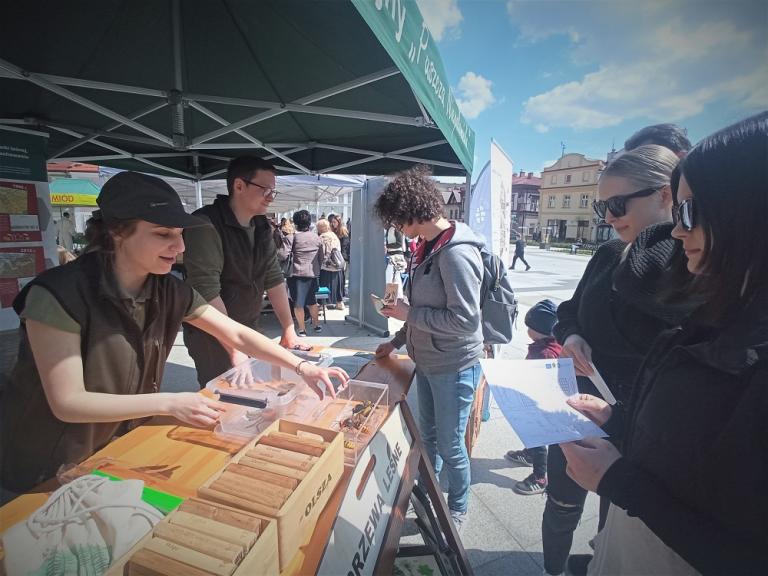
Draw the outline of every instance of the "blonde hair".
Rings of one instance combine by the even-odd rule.
[[[636,148],[619,156],[608,165],[600,177],[619,177],[626,178],[639,188],[661,188],[670,184],[671,175],[680,160],[670,149],[656,145],[644,145]]]
[[[327,219],[321,218],[316,223],[316,229],[318,234],[322,234],[326,232],[330,231],[330,224]]]
[[[289,219],[285,219],[285,221],[281,226],[281,231],[286,235],[295,233],[295,228],[293,224]]]

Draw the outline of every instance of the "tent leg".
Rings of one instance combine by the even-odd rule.
[[[196,207],[198,209],[203,207],[202,192],[201,180],[195,180]]]

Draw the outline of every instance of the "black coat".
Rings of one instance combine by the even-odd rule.
[[[558,320],[553,333],[561,344],[573,333],[583,337],[591,347],[593,362],[617,399],[622,402],[628,399],[636,375],[648,350],[655,339],[662,331],[676,325],[688,310],[668,314],[664,306],[651,306],[663,278],[654,264],[661,266],[673,257],[678,248],[677,243],[668,235],[672,225],[665,224],[648,228],[639,235],[629,254],[625,254],[626,244],[619,240],[612,240],[602,244],[590,261],[571,299],[561,303],[557,309]],[[588,378],[578,376],[579,391],[600,396]],[[656,258],[640,257],[652,253]]]
[[[726,325],[718,329],[699,326],[694,323],[664,333],[654,344],[640,372],[627,409],[623,457],[607,470],[597,492],[642,521],[668,546],[702,574],[768,574],[768,290],[764,291]]]

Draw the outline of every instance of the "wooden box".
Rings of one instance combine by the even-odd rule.
[[[245,514],[261,520],[261,531],[255,542],[237,565],[231,576],[278,576],[280,572],[279,567],[276,520],[250,512]],[[152,532],[143,537],[128,553],[121,558],[116,560],[104,576],[127,576],[131,573],[129,563],[134,554],[143,549],[163,526],[173,523],[174,515],[184,509],[186,503],[199,503],[203,505],[213,505],[221,510],[242,513],[243,511],[216,502],[212,502],[197,498],[190,498],[176,510],[172,512],[157,524]],[[205,569],[200,566],[190,565],[183,573],[190,574],[196,569]],[[136,571],[141,574],[146,572]]]
[[[344,434],[326,429],[286,420],[277,420],[233,457],[229,464],[206,481],[198,492],[199,496],[208,500],[217,501],[276,520],[277,528],[280,566],[281,570],[288,565],[298,550],[301,543],[307,540],[314,530],[318,518],[342,476],[344,469]],[[229,466],[236,465],[266,437],[274,432],[278,432],[302,436],[310,435],[326,444],[321,454],[315,458],[310,468],[296,477],[297,485],[287,488],[287,496],[281,504],[266,505],[262,502],[257,502],[243,494],[239,497],[229,494],[211,494],[210,489],[227,472]],[[275,491],[286,489],[275,485]]]

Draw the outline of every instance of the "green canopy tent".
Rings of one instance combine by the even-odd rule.
[[[323,173],[387,174],[419,162],[430,164],[437,175],[464,175],[472,169],[474,135],[457,108],[434,43],[413,0],[349,0],[327,1],[285,0],[80,0],[69,2],[29,0],[4,7],[0,52],[0,124],[19,125],[49,131],[49,159],[78,161],[198,180],[222,177],[229,158],[248,152],[273,159],[281,172],[302,174]]]

